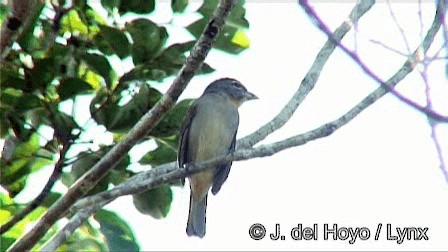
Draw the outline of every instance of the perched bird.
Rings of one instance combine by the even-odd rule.
[[[238,107],[246,101],[259,98],[247,90],[239,81],[229,78],[222,78],[211,83],[205,90],[201,97],[196,100],[191,106],[185,117],[180,133],[180,140],[178,156],[178,161],[180,169],[187,164],[191,164],[208,160],[231,153],[235,150],[236,137],[239,121]],[[214,195],[218,192],[228,176],[232,163],[231,162],[211,168],[205,171],[194,174],[189,177],[191,194],[190,197],[190,205],[188,221],[186,231],[189,236],[197,236],[202,238],[206,232],[206,216],[207,196],[210,189]]]

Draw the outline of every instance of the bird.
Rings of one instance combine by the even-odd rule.
[[[222,78],[214,81],[208,85],[201,96],[194,101],[187,112],[180,130],[180,137],[178,155],[178,164],[180,168],[188,168],[188,164],[192,164],[216,158],[234,152],[235,148],[237,131],[239,123],[239,117],[238,108],[245,102],[251,100],[258,99],[258,97],[246,89],[238,80],[231,78]],[[210,188],[213,195],[217,194],[226,180],[229,174],[232,162],[222,164],[189,176],[190,192],[190,203],[188,219],[186,230],[187,236],[195,236],[203,238],[206,232],[206,216],[207,198]]]

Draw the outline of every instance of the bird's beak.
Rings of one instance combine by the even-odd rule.
[[[246,101],[249,100],[259,99],[257,96],[250,92],[246,92],[245,95],[245,99]]]

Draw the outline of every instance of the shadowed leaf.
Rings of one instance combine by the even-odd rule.
[[[172,192],[170,187],[166,185],[163,185],[156,188],[139,194],[133,195],[133,202],[138,211],[144,214],[152,216],[154,218],[158,219],[166,217],[170,209],[171,204],[172,200]]]

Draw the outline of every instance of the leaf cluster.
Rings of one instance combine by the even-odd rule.
[[[204,28],[218,3],[217,0],[205,1],[198,10],[190,10],[188,0],[171,0],[173,18],[198,12],[202,18],[183,28],[191,34],[192,41],[176,41],[176,35],[169,32],[174,23],[161,24],[151,21],[150,14],[157,12],[159,2],[152,0],[101,0],[101,7],[95,1],[79,0],[71,1],[59,0],[38,4],[36,14],[30,18],[31,23],[12,45],[12,50],[0,66],[0,137],[4,144],[0,161],[0,185],[6,193],[0,193],[1,209],[0,225],[25,208],[14,199],[25,190],[29,179],[43,169],[51,169],[59,158],[62,146],[71,145],[70,149],[63,158],[64,168],[59,180],[68,188],[96,163],[149,110],[156,104],[163,95],[160,90],[170,77],[174,77],[185,63],[186,57]],[[180,125],[192,101],[184,99],[176,105],[148,135],[146,140],[155,143],[155,147],[136,162],[128,154],[88,195],[96,194],[122,182],[133,175],[135,166],[154,166],[176,160]],[[101,210],[69,239],[63,246],[62,250],[138,250],[138,244],[126,222],[113,212]],[[215,48],[233,54],[237,54],[249,47],[249,41],[243,30],[249,27],[242,1],[233,9]],[[171,186],[162,186],[133,197],[136,209],[155,218],[162,218],[168,215],[172,199]],[[36,220],[61,194],[52,191],[39,207],[1,237],[2,250],[6,249],[25,232],[26,225]],[[0,3],[0,22],[6,22],[11,7]],[[215,70],[205,62],[198,74],[208,74]],[[107,136],[113,136],[113,143],[105,145],[97,142]],[[91,133],[102,127],[104,136]],[[100,229],[96,230],[94,222],[98,222]],[[122,68],[130,70],[122,74]]]

